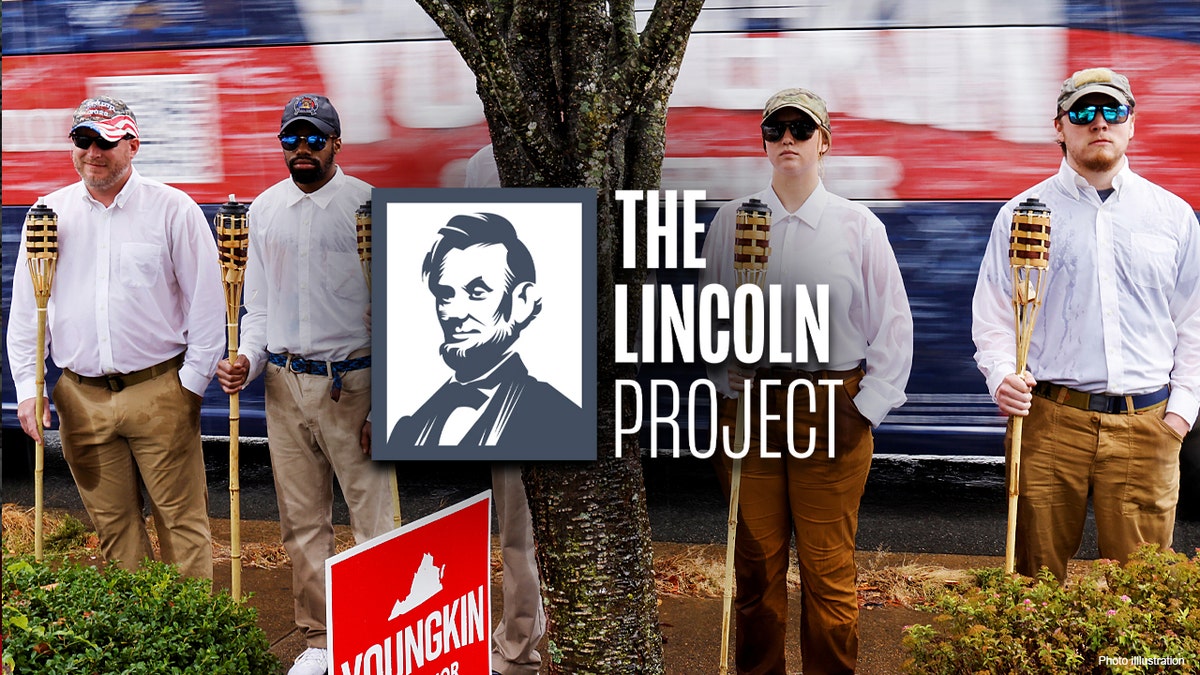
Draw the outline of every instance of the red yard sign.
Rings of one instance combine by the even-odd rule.
[[[490,672],[490,539],[491,495],[489,491],[357,546],[326,561],[326,574],[330,675],[468,675]]]

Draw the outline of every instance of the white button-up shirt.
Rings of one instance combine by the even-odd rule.
[[[249,245],[244,292],[246,313],[242,320],[239,349],[250,361],[249,381],[258,375],[265,365],[267,352],[295,354],[309,359],[339,361],[371,343],[364,317],[369,300],[365,277],[357,249],[356,210],[371,198],[371,185],[337,170],[331,181],[313,193],[302,192],[289,177],[265,190],[249,208]]]
[[[109,208],[92,198],[81,181],[46,195],[44,203],[58,214],[59,255],[47,313],[47,344],[54,364],[84,376],[130,373],[167,360],[187,349],[179,377],[184,387],[202,397],[225,350],[225,304],[214,236],[200,208],[185,192],[139,175],[135,168]],[[18,401],[35,396],[36,309],[23,241],[16,265],[7,344]]]
[[[705,239],[703,254],[707,264],[700,276],[702,284],[719,283],[731,291],[736,287],[733,257],[736,211],[744,201],[756,197],[772,210],[766,284],[781,284],[784,294],[781,323],[783,347],[796,355],[795,285],[805,284],[811,297],[819,284],[829,286],[829,363],[819,363],[810,359],[807,363],[769,364],[804,370],[847,370],[863,365],[866,372],[854,401],[860,413],[878,427],[888,412],[906,402],[905,387],[912,367],[913,323],[901,274],[882,222],[867,208],[826,191],[820,184],[796,212],[787,212],[772,188],[723,205],[714,218]],[[732,397],[726,364],[708,365],[709,376],[720,392]]]
[[[973,337],[977,350],[975,358],[993,396],[1005,376],[1015,371],[1015,322],[1012,305],[1009,239],[1013,208],[1033,194],[1050,208],[1049,268],[1044,274],[1043,302],[1032,335],[1027,368],[1035,379],[1095,394],[1134,395],[1152,392],[1169,383],[1172,387],[1167,409],[1194,423],[1200,403],[1200,230],[1194,211],[1185,201],[1129,170],[1127,161],[1113,181],[1114,192],[1103,202],[1095,189],[1063,160],[1058,173],[1008,202],[998,213],[981,266],[973,303]]]

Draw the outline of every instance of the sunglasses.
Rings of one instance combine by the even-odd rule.
[[[102,151],[111,150],[117,146],[123,138],[116,141],[109,141],[99,136],[71,135],[70,137],[75,147],[84,150],[89,149],[93,143]]]
[[[1110,124],[1123,124],[1129,119],[1130,109],[1128,105],[1106,106],[1089,105],[1070,110],[1066,113],[1070,122],[1075,125],[1086,125],[1092,123],[1098,111],[1102,114],[1104,120]]]
[[[811,120],[803,118],[785,122],[781,121],[766,121],[761,124],[762,138],[768,142],[777,142],[782,138],[785,130],[789,131],[797,141],[807,141],[816,133],[817,125]]]
[[[319,152],[325,148],[329,140],[328,136],[316,134],[306,135],[288,134],[278,136],[282,147],[286,151],[295,151],[299,146],[301,142],[306,142],[311,151]]]

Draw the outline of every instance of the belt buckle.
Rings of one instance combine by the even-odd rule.
[[[1121,414],[1126,412],[1124,397],[1105,395],[1107,394],[1092,394],[1089,400],[1089,411],[1098,412],[1108,414]]]
[[[108,387],[113,393],[121,392],[125,387],[123,379],[119,376],[114,375],[106,377]]]
[[[288,360],[288,366],[291,371],[298,374],[302,374],[307,372],[307,364],[300,359],[289,355]]]

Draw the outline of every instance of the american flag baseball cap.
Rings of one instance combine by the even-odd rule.
[[[73,115],[71,134],[80,128],[89,128],[108,141],[119,141],[127,135],[135,138],[139,137],[136,119],[133,112],[124,101],[108,96],[99,96],[85,99],[75,111]]]

